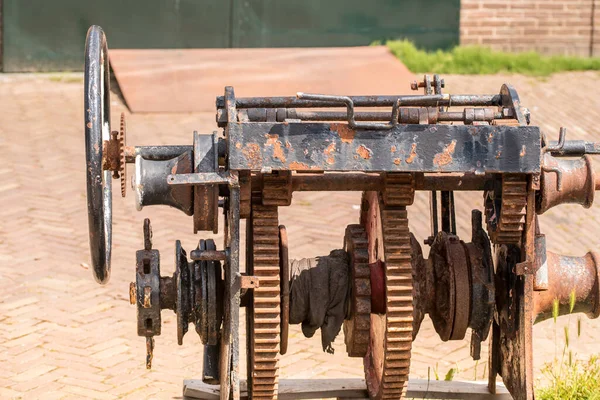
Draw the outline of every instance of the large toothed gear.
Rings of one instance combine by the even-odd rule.
[[[365,227],[367,233],[369,254],[369,263],[384,263],[385,301],[385,314],[371,314],[370,329],[370,343],[364,360],[365,378],[370,399],[401,399],[407,390],[411,356],[413,325],[413,290],[411,256],[412,252],[406,206],[384,206],[383,197],[376,192],[364,192],[361,206],[361,225]],[[403,196],[398,195],[388,197],[399,198]]]
[[[261,196],[257,196],[252,199],[251,217],[248,222],[248,232],[247,239],[250,244],[248,258],[251,273],[259,279],[260,287],[253,289],[252,306],[247,310],[248,360],[248,388],[251,394],[251,398],[268,400],[277,399],[278,377],[279,373],[280,331],[281,317],[280,313],[281,293],[279,255],[280,251],[279,242],[279,230],[277,206],[263,206]]]

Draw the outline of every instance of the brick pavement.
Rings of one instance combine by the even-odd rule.
[[[198,237],[192,235],[191,219],[178,212],[158,207],[136,212],[130,198],[114,197],[113,276],[108,286],[97,286],[89,271],[82,121],[82,76],[75,75],[0,75],[0,193],[0,398],[82,399],[166,399],[180,397],[182,379],[197,377],[201,369],[201,345],[190,331],[181,346],[177,346],[174,314],[164,312],[163,336],[157,337],[153,371],[144,370],[144,340],[136,336],[135,308],[128,303],[128,282],[134,278],[134,251],[141,247],[143,218],[152,217],[155,246],[163,253],[163,274],[172,273],[171,257],[174,239],[179,238],[187,249],[194,247]],[[593,90],[581,91],[581,82],[591,89],[600,85],[598,73],[561,74],[543,81],[519,76],[445,77],[449,92],[496,92],[503,81],[511,81],[520,92],[523,102],[532,110],[532,120],[553,136],[561,125],[568,126],[571,138],[600,140],[600,132],[595,123],[600,111],[600,100]],[[359,195],[351,193],[297,193],[292,206],[281,211],[281,221],[288,226],[292,258],[327,254],[331,248],[341,246],[345,225],[357,221]],[[321,353],[319,337],[305,340],[294,326],[288,354],[281,361],[282,377],[362,377],[361,361],[345,357],[342,337],[337,339],[335,356]],[[549,212],[540,219],[551,249],[575,255],[599,248],[600,205],[587,210],[571,205]],[[487,370],[485,360],[476,365],[468,356],[468,342],[441,343],[429,323],[425,323],[414,346],[412,377],[426,377],[428,369],[437,367],[441,375],[457,364],[462,379],[482,378]],[[128,136],[130,144],[189,144],[192,130],[213,131],[214,114],[131,115],[128,120]],[[555,329],[561,338],[566,319],[554,327],[551,321],[534,327],[536,367],[555,355]],[[592,321],[583,316],[583,336],[575,342],[576,352],[582,356],[598,351],[596,338],[600,332],[600,320]],[[427,201],[421,196],[410,210],[411,230],[422,240],[427,234]],[[481,207],[481,195],[459,194],[459,234],[467,235],[470,208]],[[113,95],[114,117],[125,107]],[[582,105],[591,112],[580,112]],[[577,317],[571,317],[573,327]]]

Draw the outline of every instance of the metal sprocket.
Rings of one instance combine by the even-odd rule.
[[[370,333],[370,343],[364,360],[365,374],[368,392],[371,399],[401,399],[406,391],[409,373],[412,342],[413,320],[413,290],[411,257],[412,253],[406,206],[385,206],[381,195],[376,192],[365,192],[362,199],[361,212],[361,224],[367,232],[369,255],[369,263],[380,261],[385,263],[386,314],[371,314]]]

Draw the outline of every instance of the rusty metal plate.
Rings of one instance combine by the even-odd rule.
[[[484,173],[507,172],[540,173],[541,134],[538,127],[478,126],[452,125],[398,125],[389,130],[354,130],[342,123],[243,123],[228,124],[229,144],[229,167],[234,170],[250,169],[259,171],[264,169],[281,170],[424,172],[469,172]]]

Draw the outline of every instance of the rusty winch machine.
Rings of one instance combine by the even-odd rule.
[[[363,358],[367,394],[373,399],[402,399],[408,387],[412,343],[427,313],[442,341],[461,340],[470,332],[472,357],[479,360],[482,341],[490,340],[489,390],[493,392],[498,374],[514,399],[533,399],[532,324],[551,317],[554,300],[558,299],[561,314],[569,312],[569,297],[576,294],[575,310],[596,319],[600,313],[600,260],[595,252],[576,258],[547,252],[545,238],[538,228],[538,216],[561,203],[577,203],[590,208],[600,182],[594,174],[590,155],[600,154],[600,145],[580,140],[567,140],[564,128],[553,142],[529,121],[529,111],[521,105],[516,90],[505,83],[496,95],[445,95],[443,80],[436,76],[411,85],[425,94],[386,96],[338,96],[300,93],[290,97],[236,97],[230,86],[216,100],[217,133],[194,134],[191,146],[128,146],[124,119],[113,132],[110,115],[109,69],[106,38],[100,26],[88,31],[85,54],[85,120],[87,188],[91,254],[95,280],[106,284],[110,275],[111,243],[111,180],[120,179],[122,196],[126,191],[127,164],[135,164],[132,183],[137,208],[165,204],[192,217],[194,232],[224,232],[224,244],[201,239],[196,249],[186,252],[178,240],[175,245],[175,273],[161,277],[159,251],[152,246],[150,220],[144,221],[144,247],[136,253],[135,280],[130,289],[131,302],[137,307],[137,334],[146,338],[148,368],[152,362],[154,337],[161,334],[161,309],[175,311],[179,345],[191,324],[205,346],[202,379],[220,386],[220,399],[240,399],[239,308],[245,307],[247,348],[247,394],[252,399],[278,398],[278,361],[287,351],[289,324],[300,324],[307,337],[319,330],[324,351],[331,352],[333,339],[342,331],[348,357]],[[346,227],[343,247],[321,257],[289,261],[286,229],[278,222],[278,208],[291,206],[294,191],[361,191],[362,201],[355,223]],[[457,237],[454,191],[482,192],[481,210],[471,211],[471,239]],[[407,210],[418,190],[429,192],[431,236],[418,239],[410,233]],[[246,219],[246,260],[240,260],[240,220]],[[422,244],[429,246],[429,257],[423,257]],[[218,214],[224,214],[224,226],[219,227]]]

